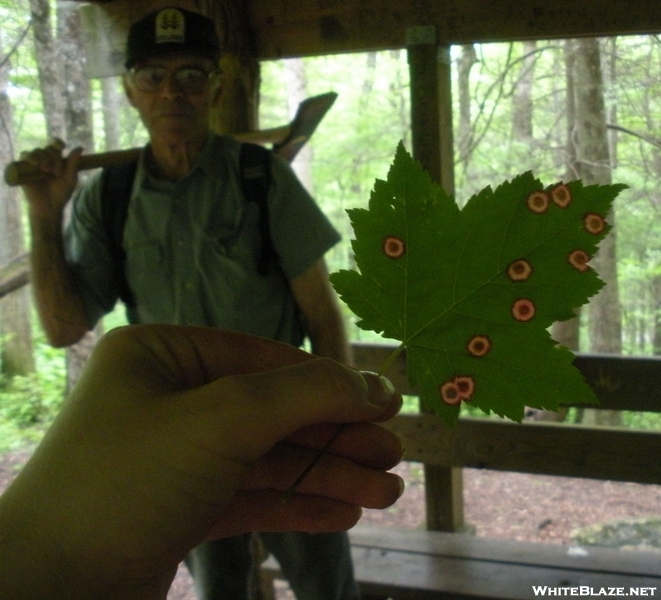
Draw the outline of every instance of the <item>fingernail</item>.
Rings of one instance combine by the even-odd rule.
[[[398,497],[402,496],[405,490],[406,486],[405,481],[401,476],[397,475],[399,482],[398,480],[399,486],[399,493]]]
[[[391,395],[395,393],[395,388],[393,384],[389,379],[384,376],[379,376],[379,379],[384,390],[387,394]]]
[[[393,394],[395,393],[395,389],[392,383],[386,378],[375,373],[366,371],[361,372],[368,385],[368,401],[379,406],[385,406],[391,403]]]

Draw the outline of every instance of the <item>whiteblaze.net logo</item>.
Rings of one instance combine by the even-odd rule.
[[[533,592],[535,596],[614,596],[643,597],[652,597],[656,596],[657,587],[632,587],[628,588],[620,587],[593,587],[587,586],[565,587],[541,586],[532,586]]]

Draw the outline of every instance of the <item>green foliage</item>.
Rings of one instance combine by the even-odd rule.
[[[0,451],[39,441],[59,410],[64,399],[66,376],[66,370],[63,351],[49,346],[41,341],[36,347],[37,372],[22,376],[16,376],[10,379],[0,377]]]
[[[312,154],[313,176],[312,194],[344,239],[325,256],[331,271],[349,267],[353,265],[353,253],[350,245],[351,229],[346,210],[364,204],[375,178],[385,177],[392,155],[392,150],[402,138],[408,146],[410,139],[409,77],[405,51],[397,51],[315,57],[303,59],[308,96],[333,91],[338,93],[337,100],[309,142]],[[289,121],[287,78],[288,61],[270,61],[262,63],[262,81],[260,91],[260,126],[265,128],[279,126]],[[355,327],[355,316],[345,307],[344,315],[352,340],[380,342],[381,337]]]
[[[661,431],[661,413],[638,412],[628,411],[623,411],[622,416],[623,426],[631,428],[640,429]]]
[[[597,399],[572,364],[573,354],[555,344],[546,330],[553,322],[573,317],[573,308],[584,303],[604,285],[587,263],[609,229],[604,219],[614,198],[625,186],[582,186],[580,182],[546,188],[528,172],[494,189],[485,188],[460,209],[399,144],[387,181],[377,180],[368,208],[349,211],[356,238],[353,244],[358,271],[342,271],[331,276],[331,281],[343,300],[362,319],[357,325],[402,342],[400,349],[406,346],[409,380],[420,390],[422,401],[450,425],[457,419],[462,399],[483,410],[521,421],[525,406],[554,410],[569,397],[575,402],[594,403]]]
[[[26,427],[50,421],[53,415],[60,407],[62,400],[62,393],[58,394],[54,397],[44,385],[37,374],[33,373],[25,376],[14,376],[10,381],[0,380],[0,417],[5,420],[11,421],[19,427]]]

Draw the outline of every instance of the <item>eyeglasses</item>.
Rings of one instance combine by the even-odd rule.
[[[201,68],[193,67],[182,67],[173,71],[161,66],[145,66],[131,69],[131,74],[136,87],[141,91],[151,93],[161,90],[170,75],[172,77],[181,91],[187,94],[199,94],[205,91],[211,78],[215,75],[215,71],[210,72]]]

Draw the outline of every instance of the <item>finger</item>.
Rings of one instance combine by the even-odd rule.
[[[44,148],[38,148],[26,153],[27,152],[21,152],[21,160],[29,163],[40,169],[47,174],[58,177],[62,174],[64,167],[64,160],[60,149],[53,145],[49,145]]]
[[[226,376],[258,373],[317,359],[314,355],[284,343],[247,334],[214,328],[170,325],[136,325],[129,327],[115,329],[105,335],[97,346],[96,355],[104,354],[104,363],[112,360],[134,365],[150,366],[150,372],[161,379],[170,379],[176,389],[196,387]],[[370,391],[391,396],[395,391],[387,380],[370,373],[365,375],[365,379],[370,381]],[[384,419],[391,418],[399,408],[389,411],[384,410],[380,416]],[[345,367],[351,374],[355,370]],[[356,377],[355,381],[360,383],[361,377]]]
[[[297,492],[328,498],[368,508],[385,508],[392,505],[402,494],[404,487],[403,480],[398,475],[360,465],[348,459],[330,454],[326,454],[316,463],[314,467],[297,487]],[[243,482],[242,489],[254,490],[263,489],[272,489],[286,491],[315,456],[314,451],[287,444],[278,444],[259,460]]]
[[[80,159],[83,153],[83,147],[77,147],[70,152],[64,164],[63,174],[65,174],[67,178],[71,179],[75,179],[77,176]]]
[[[314,533],[344,531],[354,526],[361,517],[362,511],[360,507],[330,499],[300,494],[296,494],[286,503],[282,503],[282,493],[275,491],[262,490],[258,491],[239,491],[229,506],[223,512],[215,526],[207,534],[207,539],[232,536],[252,531],[263,532],[277,532],[296,531]]]
[[[209,328],[151,325],[114,329],[103,337],[91,359],[93,365],[100,361],[98,368],[106,370],[114,368],[140,373],[141,385],[180,391],[192,388],[191,399],[200,409],[204,406],[211,417],[209,427],[216,427],[220,415],[236,421],[233,425],[242,444],[259,439],[269,445],[259,448],[262,452],[284,437],[305,426],[325,422],[355,422],[388,418],[401,408],[401,396],[395,393],[391,384],[373,374],[362,374],[333,360],[317,358],[291,346],[250,335]]]
[[[195,391],[198,404],[207,399],[210,414],[218,398],[224,398],[223,413],[225,426],[229,429],[237,455],[251,461],[260,456],[277,442],[305,426],[326,422],[335,423],[347,423],[382,419],[386,415],[391,416],[401,408],[402,397],[393,391],[391,385],[371,374],[362,374],[331,359],[316,358],[305,362],[265,372],[223,378]],[[228,423],[227,418],[236,420]]]
[[[373,374],[362,374],[333,360],[317,358],[290,346],[245,334],[209,328],[148,325],[113,330],[103,338],[89,362],[106,371],[114,369],[140,373],[140,385],[160,392],[189,390],[180,397],[182,404],[196,407],[195,415],[191,415],[190,424],[200,442],[212,447],[232,448],[232,460],[252,462],[277,442],[304,426],[326,422],[342,423],[385,419],[395,414],[401,406],[402,400],[389,383]],[[218,431],[229,432],[222,441],[218,439]],[[203,431],[198,416],[204,413]]]
[[[92,358],[96,355],[107,365],[110,361],[119,368],[135,365],[143,369],[145,382],[150,375],[161,385],[169,381],[174,389],[186,389],[200,386],[224,376],[259,372],[312,360],[314,356],[290,345],[256,336],[214,328],[151,324],[116,328],[105,334],[98,343]]]
[[[310,426],[297,431],[287,438],[286,442],[307,448],[317,450],[323,448],[341,426],[341,430],[328,451],[333,454],[347,458],[365,466],[386,470],[392,468],[401,461],[404,451],[401,441],[396,435],[380,426],[372,423],[362,422],[342,426],[328,423]]]

